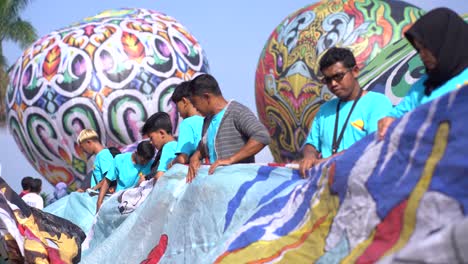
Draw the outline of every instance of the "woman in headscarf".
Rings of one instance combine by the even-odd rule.
[[[378,137],[382,139],[391,123],[396,119],[411,111],[418,106],[456,89],[468,84],[468,24],[457,14],[453,11],[447,8],[438,8],[429,12],[416,21],[410,29],[404,34],[407,39],[417,51],[426,69],[426,74],[414,84],[408,93],[400,103],[390,112],[389,116],[382,118],[378,124]]]

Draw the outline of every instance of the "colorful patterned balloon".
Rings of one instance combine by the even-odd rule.
[[[413,84],[422,77],[425,72],[424,66],[418,54],[411,44],[404,38],[387,46],[373,59],[362,69],[358,79],[363,89],[385,94],[391,101],[393,105],[397,105],[407,93]]]
[[[173,18],[161,13],[143,9],[121,9],[106,11],[81,22],[51,33],[38,40],[27,49],[13,67],[10,76],[11,81],[7,90],[8,126],[19,147],[33,166],[52,184],[63,181],[75,187],[81,186],[93,165],[93,160],[88,160],[86,155],[75,142],[78,134],[83,128],[91,128],[97,131],[105,145],[120,147],[141,140],[139,129],[148,116],[157,111],[168,112],[176,125],[179,119],[174,106],[170,99],[175,85],[200,73],[209,71],[207,59],[199,43],[182,25]]]
[[[267,42],[261,54],[257,68],[255,84],[256,102],[259,118],[267,127],[273,139],[270,148],[276,162],[286,162],[299,158],[300,149],[307,135],[316,112],[321,104],[333,97],[327,88],[322,86],[319,80],[320,76],[318,62],[326,50],[333,46],[347,47],[352,50],[357,60],[358,66],[362,68],[386,46],[400,39],[404,31],[423,13],[420,9],[400,1],[358,0],[339,0],[335,1],[323,1],[301,9],[286,18],[273,32]]]

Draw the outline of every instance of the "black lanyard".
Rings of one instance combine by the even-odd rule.
[[[334,130],[332,148],[332,154],[336,154],[345,131],[346,127],[350,117],[357,103],[361,97],[363,91],[360,89],[359,93],[356,99],[355,99],[346,119],[344,123],[338,139],[337,138],[339,114],[341,100],[338,101],[336,112],[336,116]]]

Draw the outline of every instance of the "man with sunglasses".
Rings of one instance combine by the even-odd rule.
[[[392,108],[391,102],[385,95],[369,91],[363,91],[360,86],[357,79],[359,72],[354,55],[349,49],[333,47],[326,52],[320,60],[319,64],[320,70],[323,75],[322,81],[336,97],[322,105],[316,115],[303,149],[303,154],[304,158],[299,163],[301,176],[306,177],[306,171],[315,165],[320,163],[321,159],[326,159],[348,148],[357,141],[377,130],[378,120],[387,115]]]

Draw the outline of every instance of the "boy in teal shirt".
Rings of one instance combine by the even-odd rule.
[[[98,190],[102,185],[102,181],[105,176],[113,164],[114,158],[111,152],[101,144],[98,134],[94,130],[90,129],[83,129],[80,133],[76,141],[83,151],[89,155],[96,155],[95,158],[90,183],[90,187],[94,190]]]
[[[158,151],[155,159],[153,164],[150,176],[156,180],[160,178],[168,169],[170,163],[176,156],[176,152],[177,142],[174,138],[172,134],[172,124],[170,118],[168,114],[164,112],[157,112],[148,118],[141,130],[142,135],[148,137],[151,143]]]
[[[149,141],[143,141],[139,143],[135,152],[131,153],[130,152],[117,155],[114,160],[113,165],[105,177],[99,193],[97,204],[97,211],[99,210],[105,195],[109,187],[111,181],[117,181],[116,191],[118,191],[131,188],[137,185],[141,177],[151,172],[152,161],[151,160],[154,156],[155,150]]]
[[[190,82],[186,81],[178,85],[175,89],[171,98],[176,105],[176,107],[180,115],[183,119],[179,126],[179,133],[175,152],[177,156],[171,163],[169,167],[176,163],[187,164],[189,163],[189,159],[196,150],[200,140],[201,140],[201,136],[204,118],[200,114],[190,101]]]

